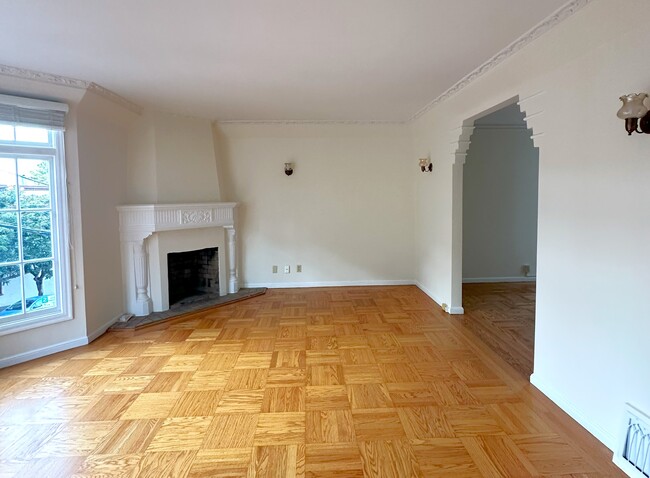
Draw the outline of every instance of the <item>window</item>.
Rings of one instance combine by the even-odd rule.
[[[6,105],[0,106],[0,139],[0,334],[14,332],[71,318],[70,313],[69,260],[67,252],[67,224],[63,143],[63,131],[42,126],[38,120],[26,125],[15,120],[16,113],[7,122]],[[0,103],[7,98],[0,95]]]

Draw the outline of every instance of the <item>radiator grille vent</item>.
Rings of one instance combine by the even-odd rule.
[[[650,477],[650,418],[627,403],[623,432],[621,435],[621,443],[618,451],[614,458],[614,462],[633,478],[642,478]]]

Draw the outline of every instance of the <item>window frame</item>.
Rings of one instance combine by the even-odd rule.
[[[20,142],[10,142],[0,141],[0,154],[20,158],[42,158],[47,157],[50,162],[50,196],[52,216],[51,222],[52,236],[53,261],[55,269],[55,285],[57,305],[55,308],[29,312],[25,311],[21,314],[0,319],[0,336],[6,335],[53,324],[73,319],[72,308],[72,289],[71,272],[69,219],[64,140],[64,131],[44,127],[49,133],[51,140],[50,145],[34,143],[30,145]],[[19,263],[23,267],[24,255]],[[24,296],[24,284],[22,284],[22,295]],[[20,272],[24,279],[24,270]],[[18,239],[22,241],[20,234]]]

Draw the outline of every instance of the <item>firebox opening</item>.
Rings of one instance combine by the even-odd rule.
[[[219,295],[219,281],[218,248],[207,248],[205,249],[167,254],[169,303],[170,307],[180,302],[186,303],[206,295]]]

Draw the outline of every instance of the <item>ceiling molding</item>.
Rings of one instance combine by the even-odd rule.
[[[435,106],[451,97],[480,77],[491,70],[518,51],[557,25],[571,16],[593,0],[572,0],[527,32],[470,73],[464,77],[443,93],[415,113],[409,120],[410,122],[419,118]]]
[[[81,89],[94,92],[108,100],[121,106],[137,114],[141,114],[143,109],[142,107],[124,98],[116,93],[101,86],[95,83],[84,80],[32,70],[26,69],[0,64],[0,75],[9,76],[21,79],[57,85],[70,88]]]
[[[143,113],[143,107],[125,98],[110,90],[103,87],[97,83],[91,82],[87,89],[105,98],[106,99],[115,103],[130,111],[139,115]]]
[[[87,89],[90,83],[84,80],[42,72],[5,65],[0,64],[0,74],[13,77],[45,83],[80,89]]]

